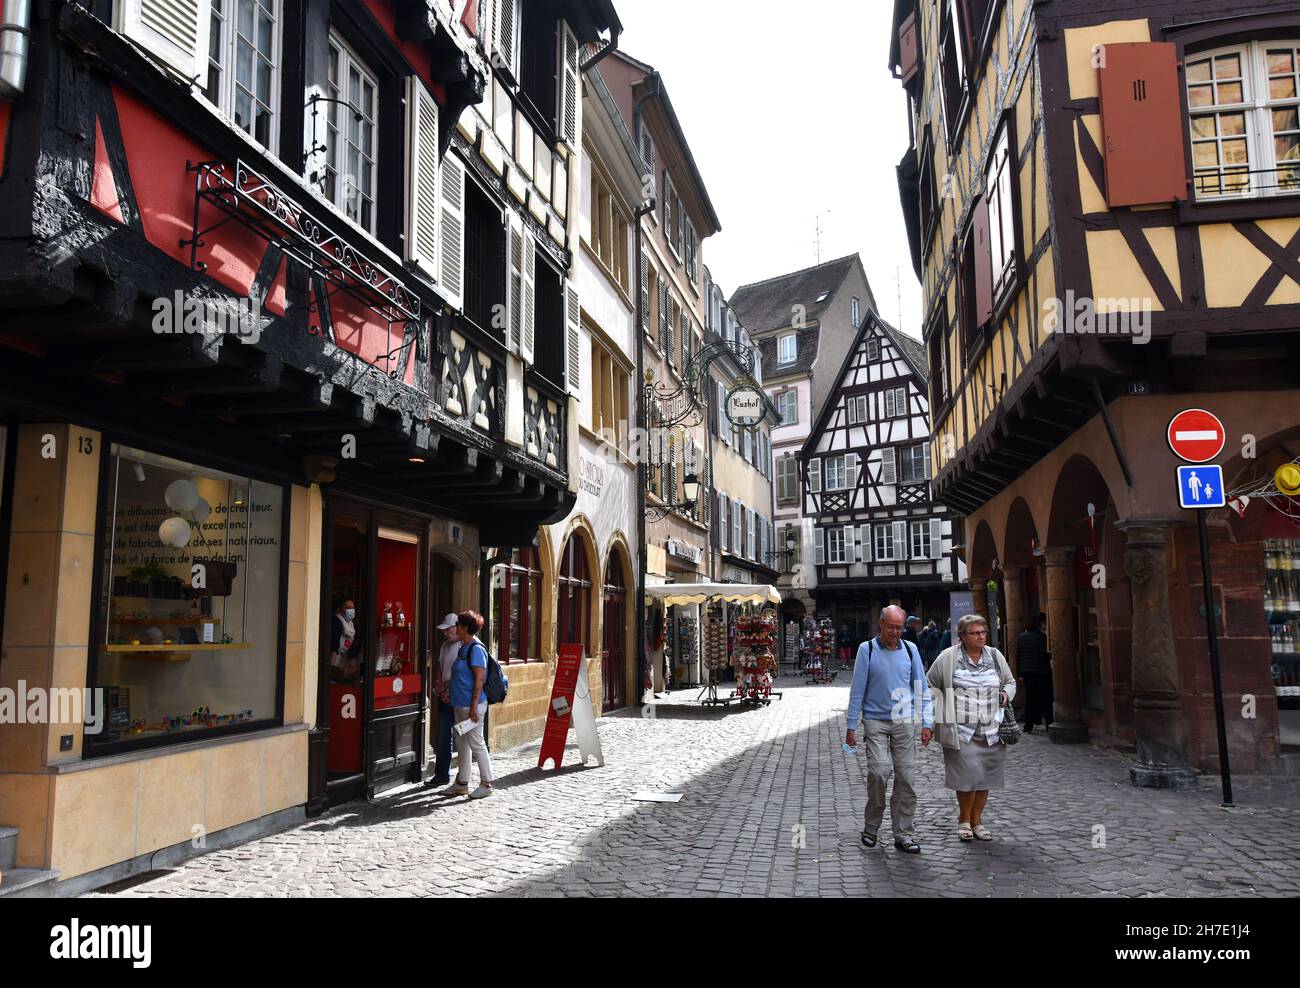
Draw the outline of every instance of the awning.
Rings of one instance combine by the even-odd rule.
[[[660,601],[666,606],[706,603],[716,601],[725,601],[729,603],[780,604],[782,599],[776,588],[769,585],[697,583],[693,584],[672,584],[660,586],[646,586],[646,602]]]

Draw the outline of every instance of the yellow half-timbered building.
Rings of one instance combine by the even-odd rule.
[[[1143,4],[1116,0],[896,0],[890,63],[910,99],[913,140],[897,170],[914,263],[923,287],[930,377],[934,495],[964,515],[962,541],[978,609],[995,611],[1009,658],[1028,618],[1045,611],[1054,682],[1054,740],[1072,742],[1103,735],[1136,745],[1136,784],[1180,788],[1219,763],[1196,519],[1180,507],[1167,426],[1180,409],[1214,411],[1227,431],[1221,463],[1230,493],[1265,490],[1275,470],[1300,451],[1300,3],[1203,0]],[[1295,500],[1259,496],[1208,516],[1230,759],[1236,769],[1276,768],[1300,758],[1300,529]]]

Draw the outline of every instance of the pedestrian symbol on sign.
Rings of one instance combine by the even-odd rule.
[[[1222,467],[1216,465],[1180,466],[1178,472],[1179,499],[1181,507],[1187,509],[1201,509],[1226,507]]]

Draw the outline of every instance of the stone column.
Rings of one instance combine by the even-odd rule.
[[[1073,548],[1044,548],[1047,576],[1046,611],[1048,618],[1048,642],[1052,660],[1054,703],[1054,720],[1048,735],[1057,743],[1080,743],[1087,740],[1087,728],[1082,716],[1080,680],[1074,622],[1075,589]]]
[[[971,579],[968,584],[973,596],[973,608],[972,613],[980,615],[991,621],[988,611],[987,580],[981,580]],[[953,629],[954,645],[957,642],[955,625]]]
[[[1168,581],[1167,524],[1147,522],[1120,524],[1126,535],[1125,569],[1130,581],[1133,613],[1132,632],[1132,683],[1135,731],[1139,765],[1129,771],[1133,782],[1140,787],[1177,789],[1195,786],[1199,773],[1187,764],[1177,660],[1169,604]]]
[[[1014,672],[1018,673],[1016,650],[1016,641],[1018,636],[1025,628],[1024,571],[1022,567],[1009,567],[1004,569],[1003,583],[1006,600],[1006,613],[1005,617],[1006,637],[1002,651],[1007,657]]]

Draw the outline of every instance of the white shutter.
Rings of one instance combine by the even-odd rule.
[[[207,87],[211,13],[210,0],[120,0],[117,4],[117,30],[163,62],[187,81],[192,80],[199,90]]]
[[[868,408],[868,397],[864,395],[857,398],[858,408],[858,414],[859,422],[866,423],[869,421]]]
[[[899,561],[903,561],[909,559],[909,552],[907,522],[893,522],[894,550],[894,558]]]
[[[815,565],[820,566],[825,564],[825,542],[826,530],[820,527],[814,528],[815,554]]]
[[[847,489],[852,492],[856,489],[859,470],[859,455],[856,453],[850,453],[847,457]]]
[[[813,459],[808,462],[808,479],[809,491],[812,493],[820,493],[822,489],[822,461],[819,459]]]
[[[521,322],[520,355],[527,363],[533,363],[535,354],[536,292],[536,243],[532,234],[526,231],[523,236],[523,260],[521,288]]]
[[[872,562],[873,547],[872,543],[873,539],[871,524],[866,524],[861,526],[861,536],[859,544],[859,557],[862,562]]]
[[[940,560],[944,558],[943,547],[943,520],[939,518],[930,518],[931,540],[931,559]]]
[[[574,33],[566,22],[561,22],[558,41],[559,45],[558,62],[561,70],[556,74],[559,90],[557,102],[558,131],[560,139],[574,152],[580,148],[579,128],[580,94],[579,66],[580,48]]]
[[[890,447],[882,450],[882,456],[881,483],[891,485],[897,483],[896,457],[894,448]]]
[[[923,444],[923,456],[924,460],[922,476],[927,480],[931,478],[931,445],[928,441]]]
[[[581,319],[581,309],[579,295],[573,282],[566,282],[565,291],[566,313],[566,323],[565,327],[567,364],[566,369],[566,381],[570,395],[580,395]]]
[[[440,207],[438,147],[438,105],[417,76],[410,76],[407,89],[408,123],[407,143],[408,149],[407,169],[409,206],[405,238],[406,258],[435,281],[439,279],[438,250],[440,235]]]
[[[720,532],[719,543],[719,548],[724,551],[728,549],[730,530],[730,513],[729,509],[730,503],[728,496],[724,494],[719,494],[719,514],[718,523]]]
[[[856,400],[850,397],[846,399],[847,425],[853,425],[857,424],[856,404]]]
[[[856,538],[856,526],[851,525],[847,525],[843,527],[845,543],[845,552],[844,556],[846,563],[851,565],[857,560],[857,552],[855,548]]]
[[[441,220],[439,226],[438,264],[439,270],[438,284],[440,292],[450,307],[458,310],[462,308],[464,287],[465,175],[464,165],[450,152],[440,162],[438,184],[441,203]]]
[[[519,7],[519,0],[491,0],[494,11],[492,29],[493,49],[499,57],[500,64],[510,71],[512,75],[517,74],[516,44]]]
[[[522,277],[524,257],[524,232],[521,219],[511,211],[507,215],[508,237],[508,252],[506,269],[507,285],[506,299],[507,317],[506,346],[511,352],[519,354],[522,324]]]
[[[728,427],[728,420],[726,416],[725,403],[726,396],[724,387],[721,382],[715,382],[715,391],[717,399],[717,424],[719,437],[727,443]]]

